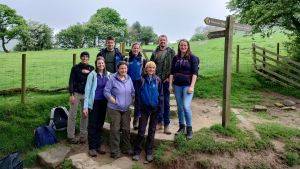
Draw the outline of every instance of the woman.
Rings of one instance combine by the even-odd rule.
[[[188,40],[183,39],[178,42],[178,51],[177,55],[173,58],[171,66],[170,83],[170,91],[173,91],[173,83],[174,85],[174,92],[177,104],[178,109],[178,113],[179,123],[180,127],[177,133],[184,133],[186,128],[187,139],[192,139],[193,134],[192,129],[192,118],[191,103],[193,96],[195,83],[197,78],[198,73],[199,59],[191,53],[190,46]]]
[[[136,131],[138,128],[138,120],[141,115],[139,108],[140,101],[139,97],[141,82],[142,73],[143,69],[143,63],[147,62],[143,59],[141,53],[140,54],[141,48],[141,47],[139,43],[134,43],[132,46],[130,53],[129,51],[128,70],[128,75],[130,76],[134,86],[135,92],[135,97],[136,99],[134,101],[134,113],[133,126]]]
[[[103,57],[97,57],[95,64],[96,69],[89,74],[87,78],[85,89],[84,104],[83,113],[84,117],[88,117],[88,138],[89,150],[88,154],[93,157],[97,157],[97,152],[101,154],[105,154],[105,151],[101,149],[101,142],[102,130],[105,119],[106,113],[107,101],[104,95],[103,91],[106,84],[108,80],[108,73],[105,68],[105,61]]]
[[[123,144],[122,148],[122,153],[131,155],[132,153],[130,142],[130,113],[128,109],[131,103],[135,93],[132,81],[130,77],[127,74],[128,67],[126,61],[120,61],[117,66],[117,72],[111,76],[105,87],[104,92],[105,97],[108,101],[108,110],[107,112],[110,119],[110,140],[111,158],[120,158],[120,146],[119,148],[120,141],[120,130],[122,134],[122,140]]]
[[[144,136],[147,124],[150,117],[149,123],[148,130],[148,136],[146,142],[146,161],[150,163],[153,159],[153,148],[156,126],[159,115],[162,111],[160,110],[163,105],[163,98],[162,85],[161,81],[159,77],[155,75],[156,68],[156,64],[152,61],[146,63],[145,68],[146,75],[143,76],[140,91],[140,108],[141,116],[139,120],[138,136],[136,138],[135,143],[133,160],[139,161],[142,148],[142,143]]]

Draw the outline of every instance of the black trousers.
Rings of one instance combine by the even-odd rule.
[[[154,140],[156,127],[158,120],[158,116],[157,118],[158,112],[158,110],[155,110],[149,107],[145,107],[142,109],[141,116],[139,119],[139,123],[138,134],[135,141],[134,152],[135,155],[139,155],[141,152],[142,148],[142,144],[144,137],[148,121],[149,117],[150,118],[148,128],[148,136],[146,140],[145,150],[147,155],[151,155],[153,154],[153,150]]]
[[[102,132],[105,119],[106,116],[107,100],[94,100],[93,109],[91,110],[89,110],[88,119],[88,139],[89,149],[99,149],[102,141]]]

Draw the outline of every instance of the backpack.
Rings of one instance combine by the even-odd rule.
[[[37,148],[43,147],[43,146],[47,145],[51,145],[57,143],[57,140],[54,129],[50,126],[41,126],[37,128],[36,128],[34,133],[35,137],[35,144]]]
[[[23,163],[21,159],[20,158],[20,154],[18,152],[14,152],[14,153],[8,155],[0,160],[0,169],[23,169]]]
[[[51,126],[54,130],[61,131],[66,129],[67,127],[68,117],[69,113],[67,109],[64,107],[60,106],[51,109],[50,118],[49,126]]]

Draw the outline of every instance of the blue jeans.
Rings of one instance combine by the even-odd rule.
[[[190,93],[192,94],[187,93],[189,86],[180,86],[174,85],[174,92],[177,104],[178,112],[179,125],[185,125],[191,127],[192,125],[192,119],[191,102],[193,97],[193,93]]]
[[[164,82],[163,85],[163,113],[159,113],[161,114],[158,118],[158,123],[162,123],[166,126],[168,126],[170,123],[169,115],[170,113],[170,97],[169,86],[169,82]]]

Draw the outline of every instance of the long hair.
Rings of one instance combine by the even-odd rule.
[[[131,61],[132,60],[134,56],[132,52],[132,48],[136,45],[139,45],[140,49],[140,50],[137,56],[141,58],[142,56],[141,52],[142,50],[140,43],[136,42],[132,44],[131,49],[129,53],[129,61]]]
[[[102,60],[103,61],[105,66],[103,72],[103,74],[106,74],[107,73],[106,68],[105,61],[104,57],[100,56],[97,56],[97,57],[95,61],[95,69],[96,73],[99,73],[99,70],[97,66],[97,62],[100,60]]]
[[[188,41],[189,40],[183,39],[181,39],[178,43],[178,51],[177,56],[181,57],[180,43],[182,42],[186,42],[188,46],[187,52],[185,53],[184,57],[190,59],[190,57],[192,54],[191,50],[190,49],[190,45]]]

